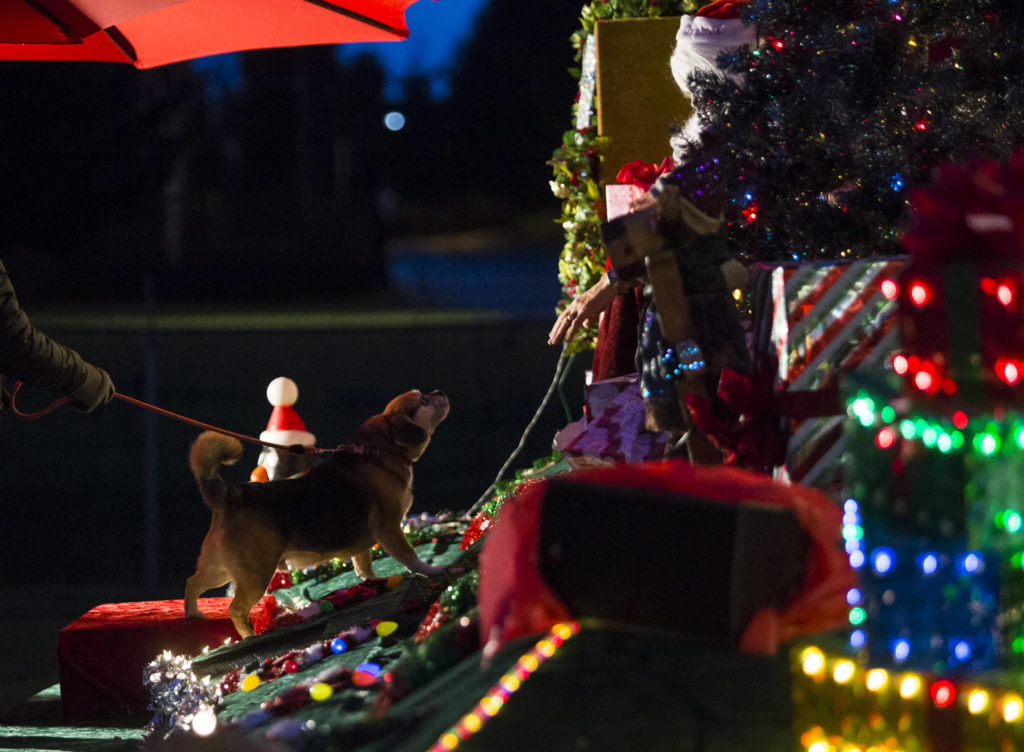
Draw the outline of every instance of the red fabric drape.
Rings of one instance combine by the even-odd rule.
[[[842,521],[841,509],[817,490],[775,482],[765,476],[736,468],[695,466],[681,460],[628,465],[575,472],[569,477],[584,482],[667,491],[728,503],[751,502],[780,506],[793,511],[811,539],[801,590],[781,609],[761,609],[748,624],[739,648],[752,654],[772,654],[780,642],[843,625],[847,617],[846,593],[857,581],[839,541]],[[526,486],[518,495],[505,501],[485,542],[480,561],[478,598],[481,618],[481,636],[488,646],[486,654],[490,654],[508,640],[548,629],[556,623],[574,616],[543,581],[539,571],[537,541],[546,487],[545,481]]]

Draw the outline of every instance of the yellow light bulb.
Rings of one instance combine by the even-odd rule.
[[[824,672],[826,664],[825,657],[821,650],[813,646],[805,649],[801,654],[801,663],[802,669],[806,675],[811,676],[819,675]]]
[[[852,661],[846,660],[841,660],[834,665],[833,672],[833,679],[839,684],[846,684],[852,680],[856,671],[856,666]]]
[[[1008,723],[1013,723],[1019,721],[1024,713],[1024,702],[1017,694],[1009,693],[1003,699],[1001,706],[1001,713],[1004,720]]]
[[[989,696],[987,692],[980,689],[969,692],[967,699],[967,707],[969,712],[976,715],[982,713],[988,708],[989,702]]]
[[[874,692],[880,692],[888,685],[889,679],[888,673],[885,669],[878,668],[870,670],[866,675],[865,682],[868,690]]]
[[[917,675],[909,674],[902,678],[899,685],[899,690],[900,696],[904,699],[909,699],[914,697],[921,691],[922,683],[921,679]]]

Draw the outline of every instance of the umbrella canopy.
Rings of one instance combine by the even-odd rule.
[[[402,40],[409,36],[403,13],[416,0],[4,0],[0,5],[0,59],[127,62],[144,69],[195,58],[242,50],[309,45]]]

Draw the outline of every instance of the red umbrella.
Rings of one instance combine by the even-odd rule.
[[[1,0],[0,5],[0,59],[129,62],[141,69],[239,50],[310,45],[401,40],[409,36],[403,13],[416,0]]]

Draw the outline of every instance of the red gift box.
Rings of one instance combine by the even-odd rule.
[[[177,655],[196,656],[207,646],[212,648],[239,637],[228,615],[230,597],[199,599],[200,610],[207,615],[207,619],[185,619],[183,600],[104,604],[95,607],[61,630],[57,643],[62,709],[65,717],[94,720],[129,717],[148,713],[149,694],[143,683],[142,669],[165,650]],[[271,594],[264,597],[249,614],[255,633],[264,632],[274,615],[277,602]]]

